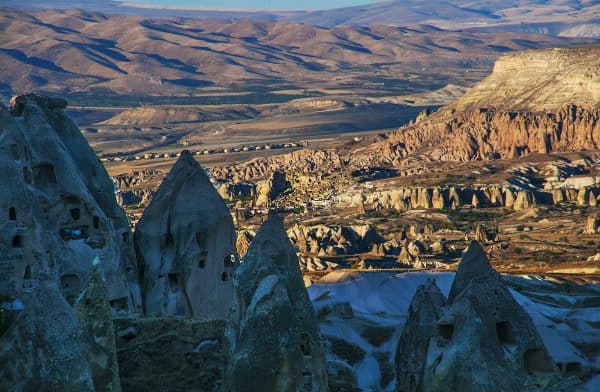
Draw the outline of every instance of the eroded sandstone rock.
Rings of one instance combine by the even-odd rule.
[[[235,227],[228,208],[218,194],[204,170],[194,159],[188,151],[184,151],[160,186],[136,227],[135,240],[137,255],[143,272],[141,277],[145,311],[150,315],[180,315],[211,320],[226,318],[233,294],[232,274],[237,264]]]
[[[399,391],[437,391],[456,390],[467,391],[498,390],[552,390],[559,385],[574,388],[576,384],[574,380],[560,381],[557,370],[529,316],[514,299],[502,281],[500,275],[492,269],[481,246],[474,240],[464,253],[452,286],[447,303],[440,291],[431,283],[418,289],[411,305],[407,322],[399,342],[396,360]]]
[[[287,237],[281,219],[272,214],[258,232],[235,275],[236,295],[228,329],[228,338],[230,342],[230,363],[225,380],[225,389],[233,391],[327,391],[327,369],[317,320],[302,279],[296,254]]]

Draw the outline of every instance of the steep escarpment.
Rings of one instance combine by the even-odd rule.
[[[366,155],[374,161],[399,162],[410,156],[419,156],[429,160],[454,161],[463,161],[517,157],[533,153],[547,153],[555,151],[575,151],[600,148],[600,44],[582,47],[523,52],[502,57],[496,64],[492,74],[474,87],[455,103],[430,115],[420,116],[417,122],[389,134],[382,140],[367,148]],[[364,160],[365,155],[363,150],[357,154],[357,161]]]

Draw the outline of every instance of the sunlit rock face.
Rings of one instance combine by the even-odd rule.
[[[280,218],[273,215],[266,221],[258,232],[235,275],[234,283],[236,294],[227,333],[230,344],[230,359],[225,381],[225,389],[235,391],[326,391],[327,387],[326,363],[317,321],[301,275],[295,250],[290,243]]]
[[[179,315],[210,320],[226,320],[233,295],[232,274],[237,264],[235,227],[229,210],[215,189],[204,170],[194,159],[189,152],[184,151],[160,186],[136,227],[135,242],[141,273],[144,310],[149,315]]]
[[[115,186],[106,171],[75,125],[63,112],[67,101],[29,94],[15,97],[11,101],[11,113],[22,131],[23,143],[12,144],[10,153],[17,162],[23,157],[29,157],[29,167],[23,168],[21,176],[35,192],[35,202],[41,213],[35,214],[49,236],[48,250],[58,265],[60,288],[67,301],[72,304],[79,294],[85,281],[91,276],[92,262],[98,256],[105,273],[108,285],[108,298],[114,312],[133,312],[141,302],[139,294],[137,271],[127,220],[115,197]],[[28,239],[23,238],[25,247]],[[17,207],[17,220],[20,214]]]
[[[452,390],[471,391],[551,390],[559,382],[557,369],[547,353],[546,349],[529,316],[514,299],[502,281],[500,275],[493,270],[481,246],[474,240],[465,251],[450,291],[448,303],[433,283],[418,289],[412,303],[405,329],[400,339],[396,358],[398,391],[439,391]],[[413,350],[414,342],[419,342],[426,350]],[[414,360],[407,364],[408,359]]]

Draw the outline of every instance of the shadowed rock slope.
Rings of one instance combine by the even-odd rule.
[[[136,248],[142,274],[144,308],[147,313],[153,315],[182,315],[210,320],[226,318],[233,291],[231,275],[236,264],[235,230],[229,210],[219,195],[205,172],[188,151],[184,151],[160,186],[136,227],[135,238]]]
[[[434,282],[419,288],[412,301],[406,326],[401,336],[396,355],[398,391],[436,391],[455,390],[468,391],[557,390],[561,388],[574,389],[578,381],[574,379],[561,379],[530,317],[515,300],[503,282],[500,275],[493,270],[480,244],[473,241],[465,251],[451,287],[448,304]],[[427,350],[414,351],[414,342],[420,342]],[[409,367],[405,363],[409,357],[415,360]]]
[[[236,292],[228,334],[230,342],[230,364],[225,380],[225,389],[233,391],[327,391],[326,364],[318,324],[300,272],[298,259],[279,217],[271,215],[258,232],[235,275],[234,283]]]

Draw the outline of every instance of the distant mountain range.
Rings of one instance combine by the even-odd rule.
[[[510,51],[590,43],[590,39],[574,39],[515,32],[446,31],[430,26],[407,28],[377,25],[371,27],[349,26],[325,28],[292,22],[272,21],[166,18],[158,19],[130,15],[120,16],[88,11],[72,10],[27,12],[0,8],[0,90],[5,96],[19,91],[72,92],[104,91],[108,94],[153,95],[163,96],[197,94],[208,88],[221,93],[271,91],[280,90],[279,94],[301,94],[308,89],[337,94],[348,90],[358,94],[401,95],[421,90],[434,90],[447,84],[470,85],[487,75],[498,56]]]
[[[90,11],[133,14],[149,17],[171,16],[213,18],[245,18],[265,20],[285,20],[327,27],[346,25],[365,26],[380,24],[399,26],[409,26],[426,24],[446,29],[497,29],[543,33],[552,35],[593,37],[600,38],[600,2],[596,0],[493,0],[486,1],[458,0],[441,1],[437,0],[405,0],[385,1],[366,5],[317,11],[231,11],[227,10],[215,11],[195,9],[187,10],[115,1],[85,0],[42,0],[34,2],[23,2],[19,0],[4,0],[3,5],[19,9],[81,8]]]

